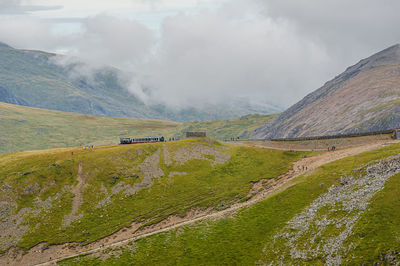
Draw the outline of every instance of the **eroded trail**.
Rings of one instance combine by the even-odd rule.
[[[64,226],[67,226],[77,219],[81,218],[82,214],[81,215],[77,215],[80,206],[83,201],[83,192],[86,186],[85,180],[85,176],[83,175],[83,171],[82,162],[80,162],[78,166],[78,171],[77,178],[78,184],[71,189],[71,193],[75,194],[73,200],[72,205],[72,209],[71,213],[64,218]]]
[[[109,236],[83,247],[76,245],[72,248],[70,244],[57,245],[51,246],[45,250],[39,245],[31,249],[28,253],[16,260],[7,260],[7,265],[52,265],[61,260],[74,257],[85,254],[92,254],[100,252],[106,249],[121,246],[137,239],[174,229],[181,226],[192,224],[199,221],[207,219],[217,219],[225,217],[243,208],[247,207],[282,191],[297,183],[293,179],[301,175],[308,175],[320,166],[346,157],[377,149],[397,142],[387,141],[330,152],[326,152],[302,159],[294,163],[291,170],[275,179],[261,180],[254,184],[249,194],[253,193],[253,195],[248,201],[241,203],[237,203],[224,210],[216,212],[211,210],[194,211],[183,217],[171,217],[161,223],[139,230],[141,224],[132,224],[131,228],[125,228]]]

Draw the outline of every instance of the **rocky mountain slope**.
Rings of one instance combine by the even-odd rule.
[[[284,112],[269,125],[254,130],[254,138],[276,138],[309,136],[332,135],[340,133],[349,133],[364,132],[391,129],[400,127],[400,45],[397,44],[361,61],[333,79],[317,90],[307,96]]]
[[[162,104],[147,105],[137,97],[127,91],[121,83],[118,77],[121,71],[114,68],[103,68],[90,76],[81,74],[76,68],[77,64],[62,65],[54,63],[55,54],[38,51],[22,50],[15,49],[5,44],[0,43],[0,101],[2,102],[63,111],[102,116],[121,117],[144,118],[179,121],[227,119],[254,113],[275,113],[281,111],[280,108],[265,103],[257,104],[252,104],[242,99],[237,99],[237,102],[220,105],[210,104],[204,108],[195,108],[175,109]]]

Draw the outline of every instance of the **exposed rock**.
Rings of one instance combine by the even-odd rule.
[[[34,194],[35,192],[40,190],[40,186],[36,183],[35,184],[26,186],[23,191],[22,194],[26,195],[30,194]]]
[[[133,185],[127,184],[123,181],[120,181],[117,185],[112,188],[112,193],[117,194],[123,191],[127,195],[132,195],[144,188],[149,187],[153,184],[155,178],[159,178],[165,174],[160,167],[160,149],[159,149],[151,155],[146,158],[138,168],[141,169],[143,177],[142,181]],[[142,154],[144,151],[139,152]]]
[[[170,172],[169,175],[169,177],[172,177],[176,175],[185,175],[188,173],[184,172]]]
[[[106,187],[102,184],[101,186],[101,190],[105,195],[104,199],[100,201],[97,205],[97,209],[98,208],[104,207],[110,204],[111,202],[111,197]]]
[[[273,252],[280,255],[279,260],[271,262],[274,264],[286,264],[298,259],[305,261],[314,260],[319,258],[323,260],[326,265],[338,265],[342,263],[342,256],[346,254],[349,250],[355,247],[354,242],[347,245],[343,245],[347,238],[352,234],[352,230],[361,215],[367,208],[370,203],[370,199],[378,192],[383,189],[387,179],[400,172],[400,156],[396,156],[380,161],[373,165],[366,167],[364,176],[357,178],[351,175],[342,177],[339,184],[330,187],[326,193],[318,197],[312,204],[299,214],[289,221],[282,231],[274,237],[274,242],[267,246],[263,252]],[[285,246],[285,250],[276,247],[281,245]]]
[[[190,160],[196,159],[203,160],[208,160],[213,165],[223,164],[231,158],[231,155],[228,153],[220,152],[217,148],[204,145],[195,145],[195,146],[180,148],[174,155],[174,160],[182,164]],[[215,159],[210,159],[208,156],[211,156]]]
[[[21,175],[27,176],[26,175],[32,174],[38,172],[36,171],[27,171],[29,172],[25,172]]]
[[[168,150],[167,145],[164,144],[163,147],[163,153],[164,161],[165,165],[170,166],[172,164],[171,157],[171,156]]]
[[[0,250],[6,250],[16,245],[20,241],[22,236],[26,233],[30,226],[23,225],[23,220],[26,214],[32,210],[31,208],[27,208],[21,209],[18,213],[14,213],[18,205],[14,202],[9,202],[1,201],[0,204]]]

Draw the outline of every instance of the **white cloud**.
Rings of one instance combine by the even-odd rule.
[[[38,19],[27,16],[16,16],[8,17],[10,16],[2,17],[0,15],[0,41],[8,44],[17,48],[35,49],[48,50],[52,50],[56,47],[60,45],[62,41],[52,34],[52,26]]]
[[[326,54],[312,42],[300,36],[294,27],[288,23],[277,21],[258,15],[256,6],[246,6],[244,1],[233,5],[227,5],[216,11],[204,11],[195,16],[179,15],[168,19],[164,22],[162,36],[154,57],[145,67],[145,86],[154,90],[154,95],[159,95],[163,99],[178,105],[189,102],[199,101],[203,102],[227,100],[232,97],[245,96],[256,99],[263,96],[269,101],[278,103],[294,101],[299,97],[298,86],[308,86],[316,73],[313,70],[315,66],[328,63]]]
[[[22,0],[3,0],[1,1],[0,2],[0,10],[4,10],[18,7],[19,5],[20,7],[21,1]]]
[[[107,65],[115,66],[127,70],[133,70],[141,67],[146,57],[149,53],[154,42],[153,32],[138,22],[131,20],[124,20],[104,15],[98,15],[98,16],[85,19],[83,22],[83,29],[82,33],[70,35],[67,39],[67,43],[70,47],[69,54],[96,66]]]
[[[397,13],[400,8],[400,2],[393,0],[355,0],[350,2],[343,0],[290,0],[286,1],[270,0],[230,0],[217,9],[219,1],[201,1],[199,5],[194,1],[140,0],[100,1],[88,0],[84,2],[75,0],[33,0],[35,5],[64,5],[63,10],[35,12],[35,16],[3,16],[0,20],[0,39],[18,47],[40,49],[53,51],[62,50],[96,66],[113,65],[130,73],[130,90],[144,98],[157,99],[175,105],[228,101],[231,97],[248,96],[256,100],[262,99],[286,106],[293,103],[357,61],[400,41],[400,18]],[[159,34],[136,16],[126,16],[130,11],[146,9],[146,16],[153,14],[162,21]],[[80,27],[60,35],[61,26],[53,21],[37,18],[67,18],[75,16],[84,18],[73,22]],[[175,11],[166,15],[160,11],[175,7]],[[13,5],[22,4],[17,1]]]

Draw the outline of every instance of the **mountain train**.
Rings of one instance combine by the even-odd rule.
[[[148,136],[150,137],[132,138],[120,138],[120,144],[130,144],[147,143],[164,142],[164,140],[165,140],[163,136],[152,137]]]

